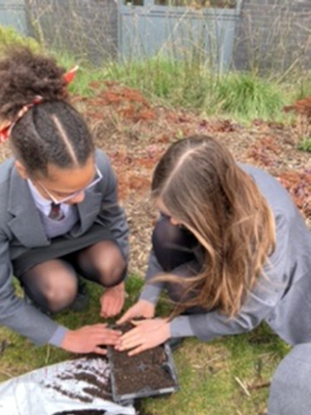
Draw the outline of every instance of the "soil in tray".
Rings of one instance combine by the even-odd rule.
[[[137,355],[129,357],[128,355],[128,351],[123,352],[119,352],[111,348],[110,351],[110,358],[112,365],[112,370],[114,371],[115,387],[117,395],[138,394],[145,389],[156,391],[157,390],[165,388],[170,388],[175,386],[175,382],[171,375],[167,370],[163,364],[167,362],[167,357],[163,346],[158,346],[158,347],[145,351]],[[121,327],[122,332],[125,332],[134,327],[127,325]]]

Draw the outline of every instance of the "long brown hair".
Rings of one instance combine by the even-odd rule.
[[[247,293],[254,285],[275,245],[275,230],[273,216],[266,201],[250,176],[239,167],[228,150],[218,140],[205,136],[194,136],[178,141],[170,146],[159,162],[155,169],[152,182],[152,196],[164,205],[170,214],[192,232],[204,249],[204,262],[201,272],[197,275],[184,281],[187,285],[187,293],[197,293],[177,306],[178,313],[191,306],[201,306],[208,310],[215,307],[231,317],[237,314]],[[179,277],[168,276],[161,278],[176,282],[181,281]]]

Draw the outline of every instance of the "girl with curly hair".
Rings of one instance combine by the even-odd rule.
[[[49,316],[69,307],[76,308],[80,306],[76,299],[83,298],[79,275],[102,286],[104,290],[101,299],[101,316],[110,317],[119,313],[123,306],[125,293],[123,281],[126,273],[128,245],[127,238],[128,230],[125,215],[117,200],[117,181],[107,156],[102,151],[95,149],[90,132],[82,116],[70,103],[67,87],[75,72],[66,73],[52,58],[33,53],[25,48],[11,50],[0,62],[0,140],[9,139],[14,156],[0,166],[0,323],[27,337],[39,345],[49,343],[75,353],[106,353],[100,345],[115,344],[120,333],[109,329],[105,324],[86,326],[76,330],[70,330],[54,322]],[[13,276],[18,278],[26,294],[24,300],[14,294]]]

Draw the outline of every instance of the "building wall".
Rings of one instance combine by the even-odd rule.
[[[242,5],[242,15],[237,27],[233,65],[238,69],[258,69],[263,72],[275,69],[285,71],[294,65],[299,65],[305,68],[311,68],[311,0],[243,0]]]

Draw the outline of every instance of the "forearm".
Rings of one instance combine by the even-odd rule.
[[[189,316],[180,316],[175,318],[169,323],[170,331],[170,337],[174,338],[185,337],[191,337],[195,336],[195,333],[191,325],[190,321]]]
[[[24,303],[23,300],[16,298],[16,302],[14,301],[10,304],[7,305],[6,312],[0,312],[0,323],[14,331],[29,339],[37,345],[42,345],[48,343],[59,327],[59,325],[48,317],[32,306]]]
[[[179,316],[172,320],[170,324],[172,337],[180,337],[193,335],[203,341],[209,341],[222,336],[239,334],[249,332],[261,323],[270,314],[273,309],[270,303],[271,299],[269,295],[265,298],[255,295],[259,293],[250,292],[248,297],[237,316],[231,318],[217,310],[204,313]]]
[[[170,329],[171,337],[196,337],[203,341],[211,341],[216,338],[221,336],[239,334],[250,330],[254,327],[249,324],[242,325],[238,320],[230,320],[226,317],[222,316],[217,313],[219,318],[217,318],[215,313],[214,313],[200,314],[188,316],[182,315],[175,318],[170,322]]]

